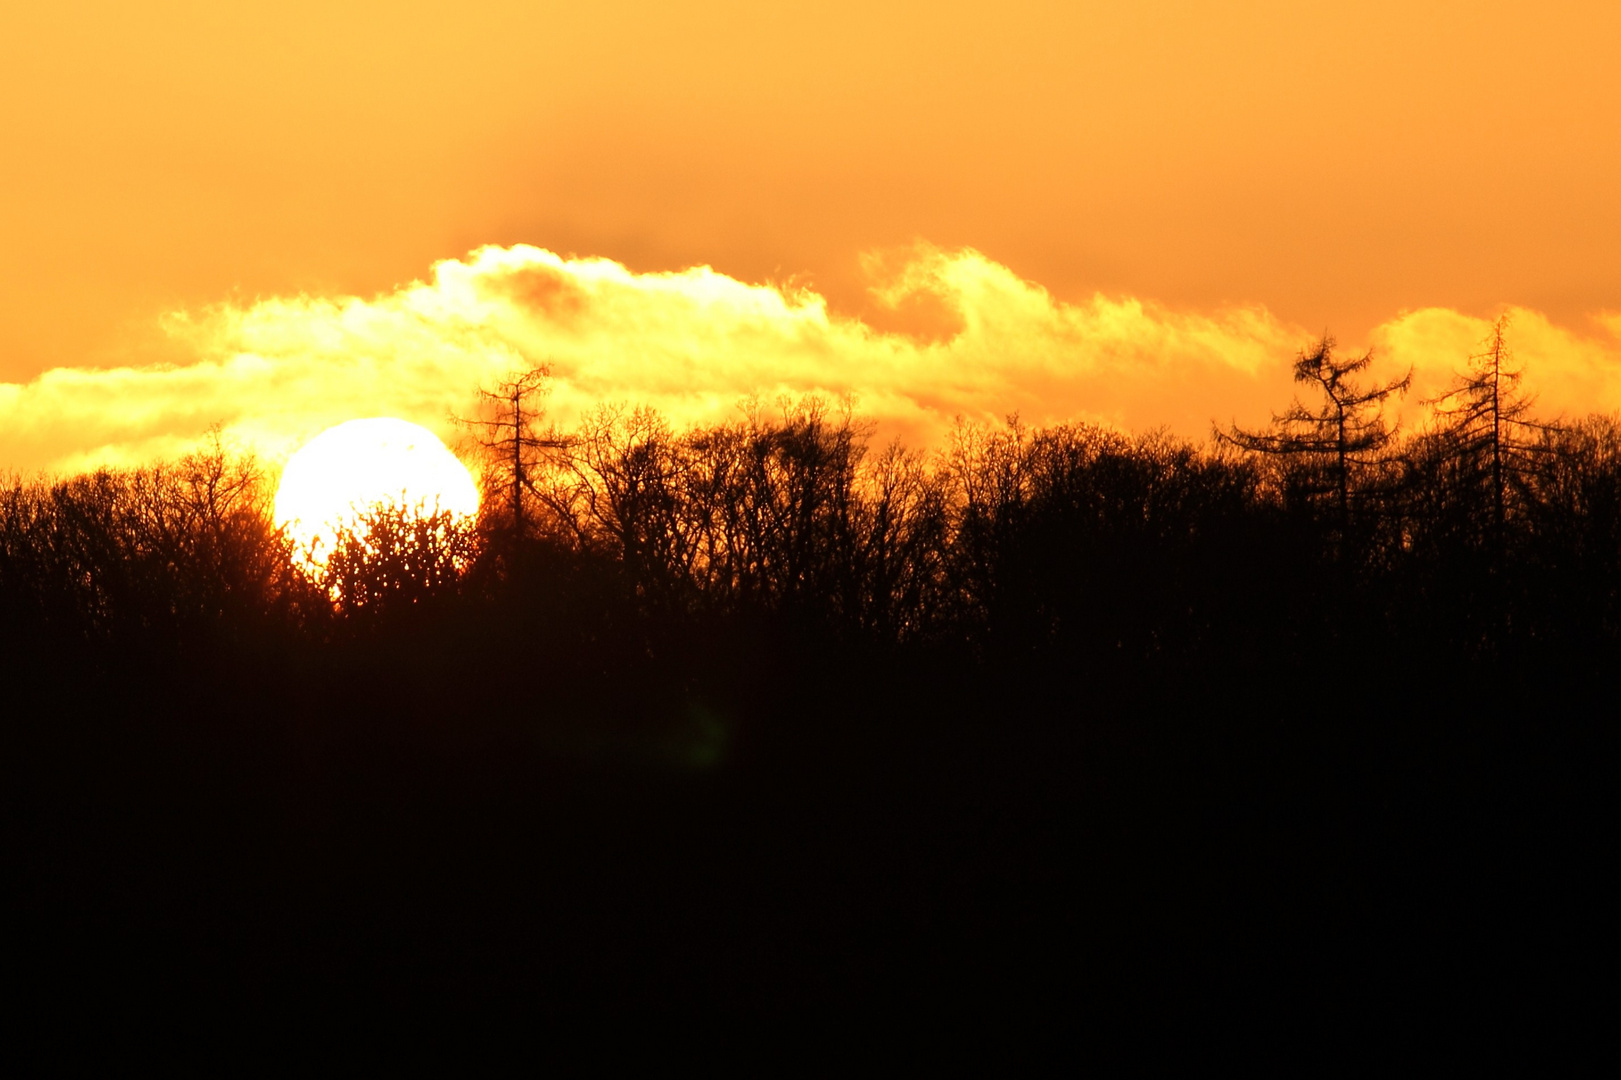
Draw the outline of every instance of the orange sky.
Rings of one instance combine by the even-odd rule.
[[[196,329],[230,305],[355,295],[380,304],[486,243],[613,259],[639,274],[708,265],[731,280],[815,288],[835,323],[912,332],[920,349],[962,323],[933,288],[889,311],[867,287],[905,272],[921,239],[939,253],[971,248],[1015,280],[1041,287],[1062,324],[1042,377],[1064,384],[1063,340],[1101,299],[1217,326],[1264,307],[1268,326],[1250,337],[1286,354],[1300,334],[1330,328],[1351,345],[1395,341],[1405,310],[1445,309],[1430,319],[1478,319],[1515,304],[1531,337],[1564,338],[1594,366],[1571,385],[1609,388],[1617,324],[1591,318],[1621,309],[1621,175],[1621,6],[1610,3],[1140,3],[988,4],[317,3],[64,3],[0,8],[0,332],[1,423],[61,426],[43,371],[125,365],[134,375],[221,360],[224,337],[166,332],[159,317],[183,311]],[[1233,411],[1227,397],[1163,372],[1127,406],[1082,394],[1076,410],[1138,424]],[[96,446],[22,443],[0,431],[0,465],[65,461]],[[1009,408],[1037,382],[1008,368]],[[819,383],[757,374],[761,390]],[[972,341],[949,362],[989,364]],[[606,390],[639,396],[635,372]],[[235,404],[220,419],[257,423]],[[745,385],[712,378],[714,395]]]

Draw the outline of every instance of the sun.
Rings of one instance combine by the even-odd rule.
[[[318,573],[325,564],[335,536],[367,513],[387,505],[423,513],[446,512],[471,520],[478,513],[478,489],[468,469],[429,429],[394,417],[349,420],[324,431],[299,448],[286,463],[276,494],[273,512],[275,525],[286,529],[303,568]]]

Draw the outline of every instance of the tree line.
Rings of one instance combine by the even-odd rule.
[[[939,647],[974,656],[1064,655],[1102,665],[1231,660],[1234,651],[1300,659],[1332,640],[1342,649],[1365,637],[1482,659],[1512,648],[1609,653],[1621,632],[1621,426],[1614,417],[1533,421],[1500,324],[1423,430],[1404,434],[1386,427],[1382,409],[1409,381],[1361,385],[1368,358],[1341,359],[1330,338],[1299,354],[1295,377],[1309,391],[1261,430],[1223,429],[1203,447],[1159,433],[1133,435],[1085,424],[959,424],[935,452],[875,442],[853,409],[819,400],[748,406],[737,421],[678,430],[651,409],[602,406],[571,430],[540,429],[544,374],[532,371],[493,393],[481,433],[486,495],[476,527],[382,509],[338,544],[317,581],[297,571],[286,542],[269,523],[269,479],[255,462],[214,443],[176,463],[48,481],[15,479],[0,492],[0,602],[13,637],[91,644],[242,640],[267,632],[324,638],[439,611],[502,603],[591,577],[597,598],[630,618],[718,620],[769,617],[866,647]]]

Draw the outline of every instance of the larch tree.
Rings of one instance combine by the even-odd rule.
[[[1558,427],[1531,419],[1532,398],[1521,390],[1522,371],[1515,365],[1507,341],[1508,315],[1498,317],[1480,352],[1473,354],[1449,391],[1431,401],[1441,425],[1440,434],[1466,485],[1485,492],[1493,546],[1501,550],[1514,496],[1523,493],[1547,447],[1545,436]]]
[[[509,516],[508,528],[514,559],[531,530],[530,501],[544,498],[535,485],[546,452],[566,447],[570,442],[551,428],[540,428],[544,412],[543,399],[549,391],[549,369],[542,364],[478,391],[482,415],[459,421],[470,429],[486,460],[485,484],[488,497],[499,494]]]
[[[1309,496],[1328,496],[1333,502],[1341,531],[1349,529],[1362,475],[1380,464],[1381,455],[1397,432],[1384,421],[1384,405],[1405,393],[1411,385],[1411,370],[1399,379],[1364,387],[1355,378],[1367,370],[1373,359],[1372,352],[1345,361],[1334,356],[1335,340],[1326,334],[1311,350],[1301,350],[1294,365],[1293,381],[1313,388],[1319,397],[1315,406],[1308,406],[1296,398],[1285,412],[1274,414],[1270,430],[1248,431],[1233,425],[1226,431],[1215,429],[1216,439],[1248,451],[1279,457],[1285,461],[1295,482],[1302,484]]]

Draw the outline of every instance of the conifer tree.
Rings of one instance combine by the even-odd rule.
[[[493,389],[478,389],[483,416],[459,421],[474,432],[474,438],[487,460],[486,487],[490,496],[500,495],[507,514],[514,558],[532,528],[528,506],[531,499],[542,497],[535,487],[544,451],[568,446],[568,441],[551,429],[541,430],[539,425],[544,413],[543,400],[548,391],[549,369],[543,364],[498,383]]]
[[[1302,485],[1309,496],[1327,496],[1332,499],[1341,531],[1349,528],[1362,473],[1380,464],[1380,455],[1397,433],[1384,422],[1383,405],[1390,399],[1404,394],[1411,385],[1411,371],[1398,379],[1364,388],[1354,380],[1372,364],[1372,352],[1348,361],[1334,357],[1335,340],[1326,334],[1311,351],[1301,350],[1294,367],[1294,382],[1314,387],[1321,397],[1316,407],[1308,407],[1297,398],[1286,411],[1274,415],[1270,431],[1246,431],[1234,425],[1227,431],[1215,430],[1217,439],[1252,452],[1278,456],[1286,462],[1292,481]]]
[[[1540,458],[1546,454],[1546,435],[1557,427],[1532,420],[1529,414],[1534,401],[1520,389],[1523,372],[1515,366],[1506,338],[1509,316],[1498,317],[1480,352],[1471,355],[1467,369],[1459,374],[1452,388],[1431,402],[1440,420],[1445,448],[1460,470],[1459,482],[1484,494],[1489,512],[1489,529],[1494,548],[1501,549],[1515,496],[1524,493]]]

